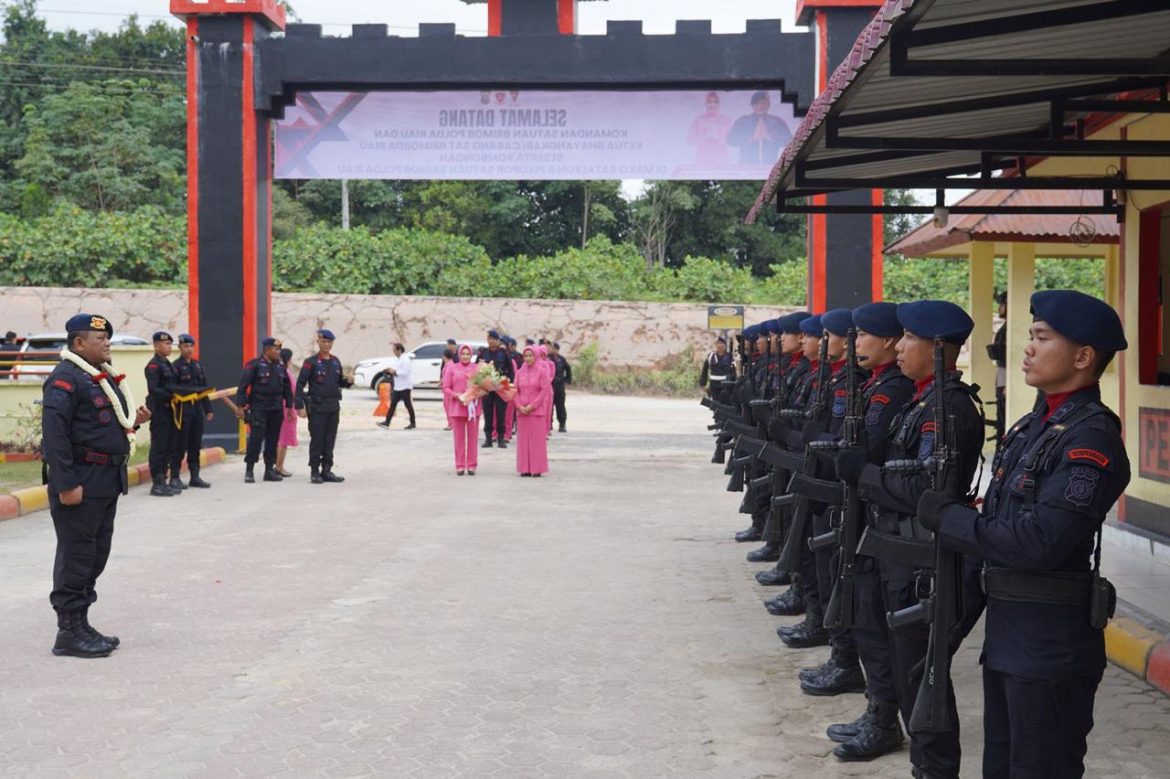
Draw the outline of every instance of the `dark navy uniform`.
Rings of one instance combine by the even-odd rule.
[[[246,363],[238,388],[236,404],[246,409],[250,427],[245,458],[248,474],[260,457],[262,448],[266,474],[275,467],[277,443],[286,408],[292,408],[294,400],[285,368],[279,361],[270,361],[260,356]]]
[[[1096,379],[1115,353],[1128,348],[1119,315],[1105,302],[1073,290],[1035,292],[1030,301],[1038,338],[1030,347],[1033,363],[1054,367],[1053,341],[1058,337],[1095,350],[1097,361],[1088,367],[1072,364],[1058,384],[1075,390],[1045,395],[1043,402],[1008,431],[998,450],[991,482],[981,513],[960,504],[944,493],[929,492],[920,502],[919,513],[948,548],[985,559],[981,583],[988,599],[984,653],[984,776],[993,779],[1027,779],[1082,776],[1096,690],[1106,663],[1103,632],[1116,598],[1112,587],[1099,573],[1101,529],[1105,517],[1132,477],[1118,418],[1102,404]]]
[[[334,461],[334,451],[339,421],[342,390],[353,386],[353,382],[345,377],[341,361],[335,356],[326,357],[319,353],[303,361],[296,383],[296,408],[307,410],[310,439],[309,463],[312,473],[319,473],[328,480],[324,474],[331,474]]]
[[[482,404],[484,421],[485,446],[490,446],[494,437],[501,447],[505,447],[506,423],[506,410],[507,404],[495,391],[484,396]],[[486,347],[480,351],[479,362],[491,364],[500,376],[513,380],[515,376],[514,364],[506,347],[501,345],[493,349]]]
[[[152,415],[150,422],[150,436],[149,466],[153,481],[166,483],[168,470],[174,455],[177,433],[171,405],[177,383],[177,377],[173,365],[165,358],[156,353],[144,368],[148,392],[146,404]]]
[[[171,469],[172,479],[178,479],[183,459],[186,455],[191,482],[200,481],[200,457],[205,418],[212,413],[211,399],[204,397],[197,401],[182,402],[180,406],[179,427],[176,433],[176,441],[172,451]],[[177,394],[184,395],[208,388],[205,372],[199,361],[180,357],[173,363],[176,379]],[[181,335],[180,342],[184,342]]]
[[[118,643],[117,638],[103,637],[88,625],[87,610],[97,599],[96,582],[105,569],[110,553],[118,498],[128,491],[127,464],[130,448],[127,435],[100,383],[70,361],[60,361],[43,384],[42,441],[44,463],[47,468],[47,491],[57,542],[50,601],[58,616],[59,631],[54,653],[91,657],[106,656]],[[70,320],[66,331],[104,330],[112,335],[112,329],[104,318],[80,314]],[[136,410],[129,407],[116,379],[110,380],[114,395],[126,418],[134,420]],[[82,500],[76,505],[64,505],[59,495],[81,486]]]
[[[551,357],[555,370],[553,378],[553,398],[556,417],[560,432],[565,432],[567,419],[566,398],[566,386],[572,383],[572,372],[571,367],[567,360],[559,352]],[[734,366],[731,367],[732,373],[731,378],[734,379]]]

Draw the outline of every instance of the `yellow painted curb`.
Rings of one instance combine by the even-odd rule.
[[[1162,640],[1162,636],[1131,619],[1123,617],[1118,617],[1111,621],[1105,629],[1106,652],[1109,659],[1135,674],[1144,678],[1148,659],[1153,647]]]
[[[141,475],[136,468],[127,468],[128,486],[138,486],[141,482]]]
[[[48,503],[47,487],[43,486],[26,488],[14,491],[10,494],[17,499],[20,505],[22,516],[35,511],[48,508],[49,502]]]

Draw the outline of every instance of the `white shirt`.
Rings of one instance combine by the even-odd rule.
[[[405,353],[397,359],[395,367],[396,372],[393,379],[393,389],[396,391],[411,390],[413,387],[411,371],[412,369],[412,361]]]

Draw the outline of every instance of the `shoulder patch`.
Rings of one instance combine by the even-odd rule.
[[[866,411],[865,422],[866,426],[873,426],[878,424],[889,402],[889,398],[881,394],[875,394],[870,400],[868,407]]]
[[[72,392],[75,386],[68,381],[63,379],[56,379],[52,382],[54,387],[67,392]]]
[[[918,460],[925,460],[933,454],[935,446],[936,430],[936,423],[932,420],[924,423],[921,428],[921,434],[920,443],[918,451]]]
[[[152,361],[153,362],[149,362],[147,366],[147,370],[156,370],[158,369],[158,365],[157,363]]]
[[[1074,461],[1081,460],[1093,462],[1103,468],[1108,466],[1110,462],[1110,458],[1098,451],[1086,448],[1078,448],[1069,450],[1068,455],[1069,460]]]
[[[1100,472],[1092,468],[1081,466],[1077,466],[1072,469],[1065,491],[1064,496],[1069,503],[1082,507],[1087,507],[1092,503],[1100,476]]]

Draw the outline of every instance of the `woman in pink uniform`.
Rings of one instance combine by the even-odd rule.
[[[552,410],[554,400],[551,388],[556,369],[554,364],[548,357],[548,347],[543,344],[536,346],[537,352],[537,358],[536,362],[537,366],[543,370],[547,376],[550,390],[545,401],[544,417],[548,423],[546,432],[551,436],[552,424],[553,419]]]
[[[298,437],[297,432],[298,416],[291,404],[285,407],[285,414],[278,440],[277,458],[275,470],[283,477],[288,478],[294,474],[285,470],[284,466],[288,448],[298,446]],[[291,391],[295,396],[295,383],[291,376],[292,372],[290,366],[293,353],[291,349],[283,348],[280,353],[280,358],[286,369],[286,374]]]
[[[476,366],[472,362],[472,348],[465,344],[458,349],[458,361],[448,364],[443,372],[441,385],[443,393],[444,408],[453,431],[456,473],[461,476],[465,473],[472,475],[476,474],[478,449],[477,445],[478,400],[465,404],[458,399],[468,388],[469,379],[476,371]]]
[[[546,370],[540,367],[537,360],[538,348],[529,346],[523,350],[523,365],[516,374],[517,400],[517,470],[522,477],[538,477],[548,471],[547,444],[547,423],[548,403],[552,393],[551,380]]]

